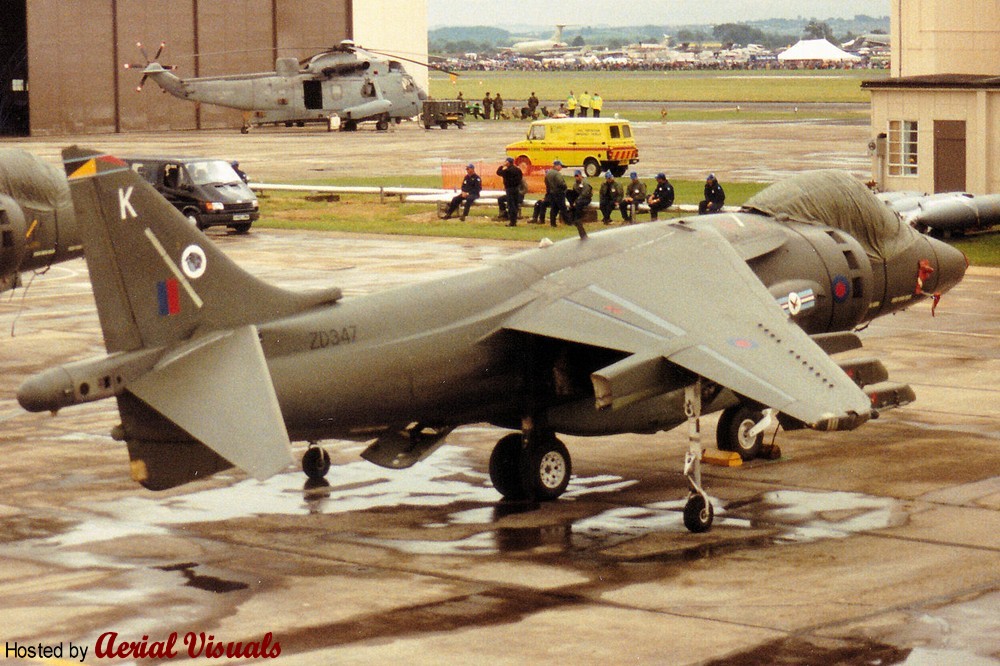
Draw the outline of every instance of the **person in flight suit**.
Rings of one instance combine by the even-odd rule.
[[[546,202],[549,207],[550,219],[550,226],[556,227],[557,214],[564,222],[568,224],[568,213],[566,205],[566,198],[567,186],[564,178],[561,173],[564,164],[558,159],[554,161],[552,168],[545,173]]]
[[[629,184],[626,186],[624,196],[619,206],[619,208],[625,222],[630,223],[634,222],[634,213],[636,213],[638,205],[646,200],[646,186],[638,178],[637,172],[631,172]]]
[[[509,220],[507,226],[515,227],[522,198],[521,191],[523,183],[523,173],[511,157],[507,157],[505,161],[497,170],[496,174],[502,178],[504,186],[505,194],[498,198],[498,205],[500,209],[500,214]]]
[[[581,221],[586,210],[592,202],[593,190],[589,182],[584,177],[582,170],[576,170],[574,173],[574,183],[572,189],[567,192],[567,199],[569,203],[570,221],[575,224]]]
[[[469,213],[472,203],[478,198],[482,188],[481,178],[475,171],[475,165],[471,163],[466,166],[467,173],[462,183],[460,193],[453,198],[450,203],[443,219],[450,219],[452,215],[464,201],[464,209],[460,217],[461,222],[465,220]]]
[[[724,204],[725,198],[725,192],[713,173],[708,175],[704,189],[704,199],[699,204],[699,214],[704,214],[717,212],[721,210]]]
[[[669,209],[673,204],[675,196],[674,189],[663,172],[656,175],[657,186],[647,200],[650,210],[651,220],[656,220],[658,216],[658,212]]]
[[[601,186],[599,192],[599,207],[602,214],[602,222],[606,225],[610,224],[611,220],[611,214],[619,205],[624,195],[622,188],[615,179],[611,171],[605,172],[605,181]]]

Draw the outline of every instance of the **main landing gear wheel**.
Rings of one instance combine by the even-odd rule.
[[[384,131],[388,130],[389,126],[389,121],[386,119],[379,119],[376,123],[376,129],[379,131]]]
[[[316,480],[323,479],[327,474],[331,465],[330,455],[322,448],[318,446],[310,446],[304,454],[302,460],[302,468],[304,473],[311,479]]]
[[[506,435],[500,440],[494,448],[490,458],[489,467],[489,473],[493,486],[505,499],[514,501],[525,500],[527,496],[522,479],[520,461],[522,446],[522,436],[519,432]]]
[[[553,435],[544,436],[525,450],[522,434],[512,433],[501,439],[492,452],[489,466],[490,478],[497,491],[507,500],[518,501],[532,498],[541,501],[553,501],[564,493],[570,480],[572,471],[570,454],[563,443]]]
[[[720,450],[737,452],[744,461],[749,461],[758,457],[761,453],[763,441],[763,432],[751,437],[750,432],[764,417],[763,410],[743,403],[725,408],[719,419],[716,431],[717,446]]]
[[[708,531],[712,524],[714,516],[714,511],[711,503],[706,501],[702,495],[694,493],[688,499],[683,512],[683,517],[684,523],[688,530],[694,533],[703,533]]]
[[[568,451],[562,442],[553,435],[546,438],[541,442],[530,448],[527,467],[524,479],[526,487],[533,492],[534,497],[540,501],[553,501],[563,494],[567,487],[571,476],[571,459]]]

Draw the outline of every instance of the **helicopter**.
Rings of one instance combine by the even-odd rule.
[[[193,78],[181,78],[168,71],[177,67],[157,62],[166,44],[162,42],[151,60],[140,42],[136,45],[146,59],[146,64],[125,63],[125,69],[141,69],[142,78],[136,90],[141,91],[146,80],[150,79],[166,92],[180,99],[238,109],[243,113],[242,133],[248,133],[252,127],[269,124],[302,125],[306,123],[326,122],[328,130],[356,131],[362,121],[375,121],[377,130],[386,130],[392,120],[396,122],[419,115],[427,94],[404,69],[400,59],[429,67],[424,63],[359,47],[350,40],[344,40],[338,45],[301,60],[293,57],[278,57],[275,62],[275,71],[269,72]]]

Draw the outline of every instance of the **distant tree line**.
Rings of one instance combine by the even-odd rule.
[[[789,46],[800,39],[824,39],[836,43],[847,42],[863,32],[885,33],[888,17],[877,18],[860,15],[850,19],[810,20],[806,22],[781,19],[743,23],[723,23],[712,26],[660,26],[652,25],[608,28],[585,27],[565,30],[564,39],[572,46],[616,50],[633,43],[660,43],[665,35],[670,35],[673,45],[715,43],[725,46],[735,45],[759,44],[773,50]],[[477,53],[493,53],[501,48],[528,37],[513,34],[501,28],[476,26],[436,28],[428,33],[429,52],[440,54]],[[529,38],[548,38],[552,32],[543,32]]]

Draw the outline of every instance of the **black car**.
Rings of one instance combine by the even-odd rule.
[[[233,229],[238,233],[246,233],[259,217],[259,203],[253,192],[227,161],[220,159],[202,158],[126,157],[125,161],[195,225],[202,230],[212,226],[226,226]]]

